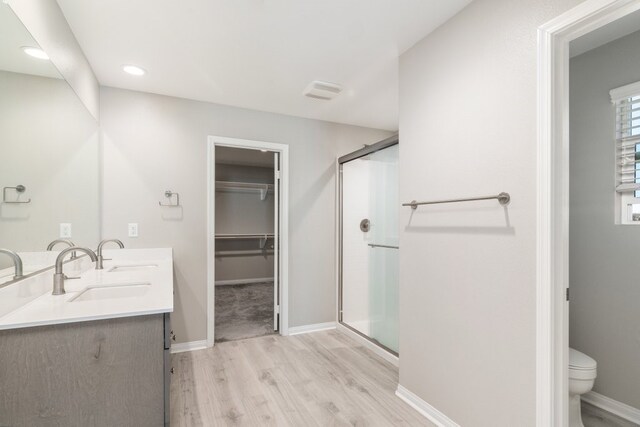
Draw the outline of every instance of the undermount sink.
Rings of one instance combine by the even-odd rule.
[[[142,264],[138,265],[125,265],[115,266],[109,269],[108,272],[127,272],[144,271],[153,268],[158,268],[157,264]]]
[[[67,302],[91,301],[108,300],[128,298],[137,298],[142,297],[150,290],[150,283],[146,282],[140,282],[136,283],[130,283],[107,285],[103,285],[89,286],[77,295]]]

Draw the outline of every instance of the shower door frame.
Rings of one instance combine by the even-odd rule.
[[[395,360],[389,360],[395,363],[399,357],[399,353],[385,346],[378,341],[372,338],[343,322],[343,165],[348,162],[355,160],[390,147],[399,144],[399,135],[397,134],[371,145],[366,145],[362,148],[346,155],[339,157],[337,161],[338,175],[337,183],[338,187],[337,195],[338,199],[338,217],[337,222],[338,226],[337,245],[337,263],[338,267],[337,276],[337,296],[338,300],[337,309],[337,324],[339,328],[344,328],[349,332],[357,335],[373,345],[373,349],[381,349],[387,354],[391,355]]]

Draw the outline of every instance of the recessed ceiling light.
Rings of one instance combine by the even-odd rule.
[[[259,150],[264,153],[268,152],[268,150],[264,149]]]
[[[141,76],[145,74],[145,70],[137,66],[133,65],[124,65],[122,68],[124,72],[136,76]]]
[[[34,47],[25,46],[21,48],[26,54],[32,57],[39,59],[45,60],[49,60],[48,56],[42,49]]]

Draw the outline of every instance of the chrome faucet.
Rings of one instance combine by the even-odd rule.
[[[97,249],[97,255],[96,270],[102,270],[103,268],[103,261],[104,259],[102,255],[102,249],[105,244],[108,243],[112,242],[117,244],[120,248],[124,248],[124,245],[120,240],[116,239],[105,239],[100,242]]]
[[[50,242],[48,246],[47,247],[47,251],[51,251],[58,243],[63,243],[69,246],[70,247],[74,247],[75,245],[71,240],[67,239],[57,239],[51,242]],[[73,251],[71,256],[71,260],[77,258],[76,252],[74,251]]]
[[[17,253],[13,251],[8,249],[4,249],[0,248],[0,252],[7,255],[12,258],[14,265],[15,269],[15,273],[13,279],[15,280],[23,277],[23,265],[22,261],[20,257]]]
[[[65,249],[60,252],[56,259],[55,266],[55,271],[53,281],[53,290],[52,295],[61,295],[65,294],[64,282],[67,277],[63,274],[63,262],[65,257],[69,252],[78,251],[86,253],[93,262],[97,262],[97,258],[94,252],[90,249],[82,247],[77,247],[73,246]]]

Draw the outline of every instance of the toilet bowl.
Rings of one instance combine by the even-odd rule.
[[[584,427],[581,415],[581,395],[590,391],[594,384],[597,373],[597,364],[594,359],[570,347],[569,352],[569,427]]]

